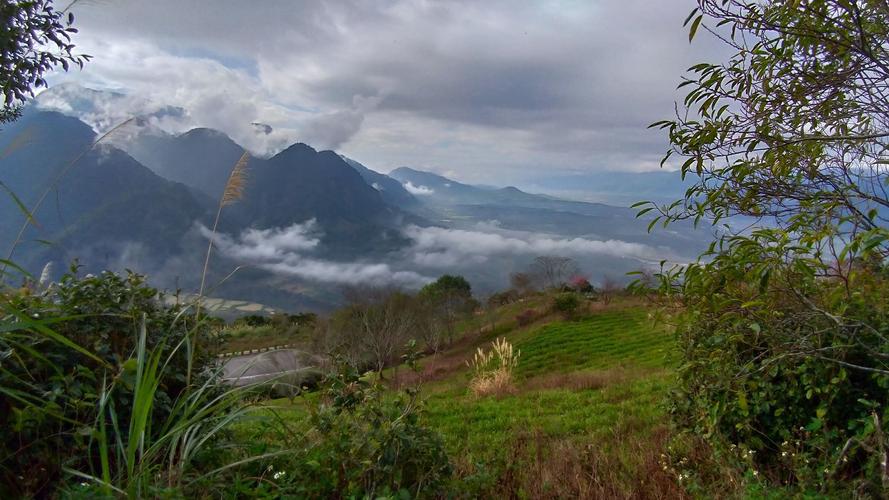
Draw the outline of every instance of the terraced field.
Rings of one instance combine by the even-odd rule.
[[[671,337],[660,328],[655,327],[649,319],[647,311],[638,308],[598,313],[579,321],[551,323],[542,327],[525,340],[518,342],[515,347],[521,350],[521,361],[516,374],[521,378],[528,378],[547,373],[597,369],[611,369],[624,365],[643,368],[664,367],[671,344]]]
[[[500,396],[476,397],[468,390],[469,370],[461,360],[470,358],[476,347],[488,347],[493,331],[469,336],[476,343],[466,342],[441,356],[455,360],[454,367],[445,377],[423,385],[426,411],[422,418],[442,435],[448,452],[456,464],[459,483],[469,485],[473,496],[481,492],[495,496],[503,486],[523,497],[639,497],[655,487],[661,498],[683,497],[673,478],[665,475],[658,461],[666,440],[664,395],[671,385],[671,334],[650,322],[646,308],[617,305],[575,321],[558,320],[525,329],[512,326],[497,329],[521,351],[514,392]],[[298,421],[306,416],[304,406],[282,402],[281,415]]]
[[[664,411],[661,404],[671,382],[669,373],[672,336],[651,323],[646,310],[640,308],[616,309],[596,313],[576,321],[557,321],[506,337],[521,351],[515,393],[497,397],[476,398],[467,389],[468,369],[426,388],[428,422],[442,434],[450,454],[463,462],[469,476],[485,470],[501,479],[514,467],[532,470],[532,463],[540,464],[539,456],[565,446],[578,449],[592,446],[624,461],[615,466],[630,478],[657,461],[651,454],[660,445],[651,441],[663,433]],[[533,450],[519,449],[530,439],[535,443]],[[535,480],[528,476],[520,482]],[[644,451],[634,449],[638,444]]]

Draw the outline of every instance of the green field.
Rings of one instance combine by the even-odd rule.
[[[670,384],[672,335],[649,320],[647,310],[640,307],[619,305],[570,321],[551,316],[523,329],[505,321],[492,332],[471,333],[458,347],[437,356],[461,360],[445,377],[423,384],[426,422],[440,433],[457,468],[460,486],[473,494],[494,494],[503,487],[520,497],[591,495],[630,496],[653,488],[652,480],[660,484],[653,490],[672,496],[681,494],[674,480],[661,470],[658,459],[666,440],[666,415],[661,403]],[[505,336],[521,351],[514,392],[500,396],[476,397],[468,390],[469,370],[462,361],[469,358],[477,347],[486,347],[495,334]],[[298,420],[305,415],[300,403],[280,402],[285,418]],[[422,364],[436,362],[427,358]]]
[[[471,478],[484,472],[490,475],[491,489],[508,479],[513,483],[509,486],[519,494],[534,496],[553,494],[570,495],[581,492],[558,483],[566,465],[550,455],[573,453],[592,447],[600,457],[611,457],[606,471],[587,471],[588,474],[617,474],[624,477],[601,494],[630,494],[640,487],[653,456],[633,456],[650,444],[650,455],[660,443],[651,442],[663,433],[664,411],[660,405],[670,384],[669,376],[671,335],[650,323],[646,310],[634,308],[601,312],[575,321],[559,320],[506,336],[521,351],[515,393],[497,397],[477,398],[467,390],[468,368],[426,388],[428,422],[442,434],[449,452],[463,466],[463,475]]]

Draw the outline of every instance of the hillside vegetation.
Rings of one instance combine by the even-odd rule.
[[[669,433],[662,403],[665,391],[670,387],[673,362],[672,334],[653,322],[646,307],[629,298],[569,320],[551,313],[522,328],[508,314],[552,299],[541,295],[497,309],[502,323],[493,329],[464,324],[463,336],[451,348],[419,360],[417,376],[404,366],[384,372],[386,383],[394,388],[420,383],[426,409],[421,419],[441,435],[448,455],[454,459],[455,475],[452,487],[466,495],[535,497],[679,497],[684,494],[674,473],[664,470],[662,456]],[[520,352],[513,390],[482,398],[469,391],[470,368],[466,365],[478,347],[485,348],[495,336],[505,338]],[[299,427],[316,398],[309,394],[308,399],[278,400],[274,406],[288,421]]]

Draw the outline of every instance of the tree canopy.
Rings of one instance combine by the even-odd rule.
[[[815,0],[777,1],[701,0],[686,21],[690,40],[707,31],[735,51],[727,62],[694,64],[679,86],[688,92],[673,118],[652,124],[668,132],[671,146],[663,162],[681,159],[681,175],[694,183],[684,198],[668,205],[639,203],[640,214],[655,214],[652,226],[691,218],[697,223],[738,222],[737,216],[753,217],[737,231],[738,224],[724,224],[719,237],[697,263],[665,270],[660,277],[669,304],[679,308],[678,332],[683,354],[679,389],[672,400],[679,421],[718,442],[734,443],[758,454],[750,461],[754,471],[767,470],[783,482],[825,490],[838,479],[854,479],[866,489],[889,486],[889,471],[885,463],[885,419],[889,405],[889,270],[885,264],[889,253],[889,195],[885,189],[889,180],[889,9],[883,1]],[[791,453],[809,456],[805,462],[786,460]]]
[[[3,104],[0,110],[0,123],[16,119],[20,114],[21,105],[33,95],[35,88],[46,87],[45,73],[59,66],[67,71],[71,65],[82,66],[91,56],[74,53],[74,46],[70,36],[78,31],[72,27],[74,18],[67,8],[60,11],[53,8],[53,0],[28,0],[13,2],[3,2],[0,6],[0,90],[3,98]]]

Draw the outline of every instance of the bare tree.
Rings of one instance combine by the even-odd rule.
[[[544,288],[556,288],[562,285],[572,276],[578,273],[579,269],[575,261],[571,258],[558,256],[538,256],[531,265],[532,275],[541,283]]]
[[[524,272],[517,272],[510,275],[510,284],[512,289],[516,291],[520,295],[527,295],[536,291],[534,280],[534,278],[531,274]]]
[[[405,344],[417,330],[418,318],[415,298],[396,289],[373,287],[351,287],[343,291],[348,304],[334,314],[328,323],[327,334],[330,338],[329,343],[349,360],[357,365],[368,364],[381,375],[384,368],[397,362]]]
[[[620,291],[621,287],[617,281],[607,274],[603,276],[600,286],[600,295],[601,299],[604,304],[609,304],[615,295]]]

